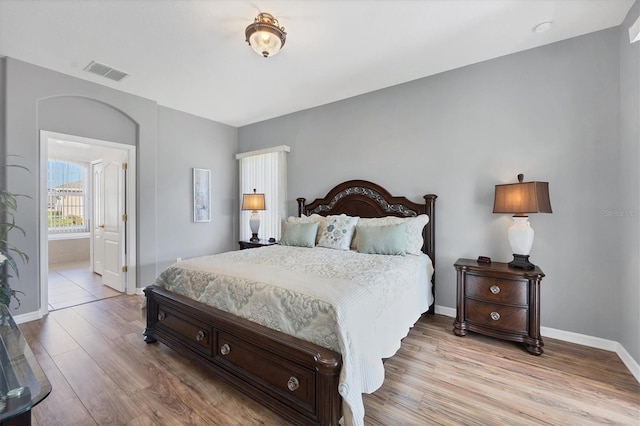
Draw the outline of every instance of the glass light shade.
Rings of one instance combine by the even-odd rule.
[[[255,52],[265,57],[274,56],[279,52],[282,46],[282,42],[278,36],[266,30],[260,30],[252,34],[249,39],[250,45]]]
[[[284,45],[286,41],[286,33],[284,27],[280,27],[277,19],[267,13],[260,13],[255,19],[253,23],[248,26],[245,30],[245,34],[246,40],[255,52],[265,57],[276,55]]]

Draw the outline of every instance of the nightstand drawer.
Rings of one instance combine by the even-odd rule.
[[[479,276],[468,274],[466,284],[466,296],[480,299],[492,302],[526,306],[528,305],[528,282],[515,280],[501,279],[485,276]]]
[[[466,299],[466,320],[472,323],[489,327],[522,333],[527,333],[528,315],[528,309],[506,306],[478,301],[471,299]]]

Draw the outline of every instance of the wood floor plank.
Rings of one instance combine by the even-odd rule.
[[[112,338],[128,334],[134,332],[141,332],[144,327],[142,320],[134,321],[129,321],[112,312],[101,308],[106,301],[120,299],[120,297],[116,297],[95,302],[73,307],[72,309],[108,338]]]
[[[33,337],[37,339],[47,352],[49,356],[54,356],[65,352],[74,350],[78,348],[77,344],[70,334],[52,317],[48,315],[43,318],[35,322],[37,325],[33,332]]]
[[[116,383],[125,394],[132,394],[140,390],[148,387],[154,385],[154,379],[160,371],[154,366],[148,367],[145,362],[137,357],[132,357],[108,339],[99,334],[89,334],[76,339],[82,348],[101,369]]]
[[[99,366],[89,356],[80,346],[78,349],[60,354],[52,358],[80,400],[90,413],[93,419],[99,424],[124,424],[144,414],[129,397],[124,394],[118,384],[109,378]]]
[[[413,328],[396,354],[385,362],[386,380],[378,391],[364,397],[367,426],[426,425],[513,425],[524,426],[607,425],[640,426],[640,385],[625,367],[616,354],[552,339],[545,339],[545,354],[532,357],[521,345],[471,333],[463,338],[451,333],[453,319],[439,315],[425,315]],[[21,329],[54,387],[52,395],[34,409],[34,425],[126,424],[137,426],[160,425],[291,425],[276,414],[238,392],[213,374],[162,344],[143,343],[144,313],[141,309],[142,297],[124,295],[56,312],[48,318],[21,325]]]
[[[51,385],[53,390],[49,397],[45,398],[41,403],[37,405],[33,411],[33,417],[39,421],[42,425],[57,424],[89,424],[88,422],[94,423],[90,415],[78,398],[76,394],[67,382],[64,376],[57,367],[52,359],[38,360]]]
[[[97,334],[99,331],[72,309],[62,309],[50,313],[49,317],[54,319],[75,339],[86,335]]]

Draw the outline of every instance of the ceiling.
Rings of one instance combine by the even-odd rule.
[[[234,126],[241,126],[365,93],[508,54],[619,25],[635,0],[569,0],[347,1],[196,1],[47,0],[41,1],[0,0],[0,56],[8,56],[119,90],[154,100],[161,105]],[[244,41],[244,30],[260,11],[274,14],[287,33],[286,45],[278,55],[268,58],[257,55]],[[82,70],[93,60],[131,74],[118,83]],[[545,33],[535,33],[532,27],[544,21],[552,21],[554,25]]]

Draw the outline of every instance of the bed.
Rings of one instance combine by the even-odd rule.
[[[369,289],[342,290],[345,280],[374,282],[373,259],[378,257],[394,275],[380,276],[380,289],[389,280],[403,281],[391,262],[408,263],[410,270],[421,270],[425,256],[376,256],[353,250],[339,251],[321,247],[308,249],[279,245],[195,259],[175,265],[163,272],[154,285],[145,288],[147,303],[147,325],[144,333],[147,344],[159,341],[199,363],[238,389],[298,425],[337,425],[344,414],[346,424],[361,424],[364,414],[353,395],[374,390],[381,382],[378,365],[366,365],[369,356],[391,357],[399,345],[399,339],[387,339],[381,330],[379,339],[360,338],[358,333],[352,333],[354,344],[337,329],[333,330],[318,312],[355,324],[362,315],[356,314],[369,297],[376,297],[398,306],[416,299],[404,288],[395,299],[368,295]],[[378,185],[364,180],[354,180],[337,185],[324,197],[307,204],[304,198],[297,198],[299,223],[309,223],[313,217],[333,218],[340,214],[365,219],[394,217],[409,218],[428,216],[428,223],[422,227],[421,252],[427,255],[431,265],[435,266],[435,195],[424,195],[424,203],[415,203],[404,197],[395,197]],[[273,285],[277,300],[294,299],[289,294],[318,297],[284,307],[291,315],[294,326],[261,314],[256,318],[234,308],[239,297],[246,303],[246,296],[236,296],[236,287],[232,287],[227,298],[219,296],[221,287],[214,291],[215,285],[227,285],[226,281],[239,282],[251,289],[251,293]],[[309,274],[314,262],[335,265],[344,260],[349,265],[363,265],[370,276],[348,265],[351,274],[326,279],[318,267]],[[313,294],[320,287],[346,293],[353,304],[326,309],[324,303],[326,296]],[[429,297],[424,309],[433,314],[435,291],[435,273],[430,275]],[[408,329],[419,318],[420,312],[398,321]],[[299,320],[310,307],[315,307],[314,316],[301,327]],[[393,310],[384,308],[375,315],[390,323]],[[363,379],[364,389],[352,385],[369,374],[379,377]],[[188,288],[182,284],[185,276],[196,285]],[[205,296],[213,292],[218,303],[210,302]],[[261,301],[254,310],[263,311],[265,301]],[[212,279],[209,273],[209,266],[218,273]],[[361,240],[363,244],[366,232],[362,231]]]

